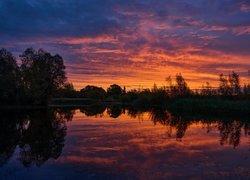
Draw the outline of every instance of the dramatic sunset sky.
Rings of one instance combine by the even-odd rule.
[[[240,74],[243,82],[247,82],[248,69],[250,69],[250,0],[245,0],[0,0],[0,48],[6,48],[17,56],[28,47],[42,48],[54,54],[58,53],[64,58],[67,69],[68,80],[78,89],[88,84],[106,87],[112,83],[116,83],[127,88],[152,87],[155,82],[161,87],[166,84],[165,77],[181,72],[192,88],[197,88],[207,81],[216,86],[219,73],[230,73],[233,69]]]

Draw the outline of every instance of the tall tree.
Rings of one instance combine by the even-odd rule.
[[[58,55],[53,56],[49,53],[41,49],[37,51],[29,47],[24,53],[20,55],[22,62],[21,67],[22,83],[22,88],[25,96],[24,97],[28,99],[29,103],[31,101],[36,104],[44,104],[63,87],[66,80],[65,69],[64,63],[62,57]]]
[[[185,80],[182,75],[183,74],[177,74],[176,77],[176,85],[177,95],[180,96],[186,96],[190,94],[190,89],[187,84]]]
[[[240,95],[241,93],[240,79],[238,74],[237,73],[233,71],[232,74],[229,74],[229,78],[230,90],[230,94],[235,96],[236,95]]]
[[[224,74],[220,74],[219,77],[219,88],[218,90],[220,95],[225,96],[229,96],[230,94],[230,90],[229,83],[227,78]]]
[[[5,49],[0,49],[0,102],[2,103],[6,103],[15,102],[17,93],[17,87],[18,83],[17,79],[18,75],[18,67],[16,61],[16,60],[12,54],[8,51]]]

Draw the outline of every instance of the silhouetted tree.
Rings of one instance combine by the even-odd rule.
[[[62,57],[58,55],[53,56],[49,53],[41,49],[37,51],[33,50],[32,48],[28,48],[24,53],[20,55],[21,61],[22,61],[21,68],[21,73],[22,79],[21,84],[25,99],[27,99],[32,102],[36,104],[44,104],[63,87],[66,80],[64,63]]]
[[[220,74],[219,77],[219,88],[218,90],[220,95],[225,96],[229,96],[230,92],[230,89],[227,77],[223,74]]]
[[[76,98],[78,97],[78,93],[74,88],[73,84],[71,83],[65,83],[64,87],[61,89],[59,94],[57,95],[56,96],[56,97],[71,98]]]
[[[218,90],[220,95],[225,96],[236,96],[241,94],[241,90],[240,81],[239,75],[233,71],[232,74],[229,74],[228,77],[222,74],[220,74],[219,79],[219,88]]]
[[[235,72],[233,70],[232,74],[229,74],[229,81],[228,79],[230,86],[230,95],[236,96],[241,94],[241,90],[240,81],[239,75]]]
[[[100,99],[104,99],[106,96],[106,92],[103,88],[94,86],[86,86],[86,87],[80,90],[80,92],[81,96],[87,98]]]
[[[126,94],[126,87],[124,86],[123,88],[123,92],[121,93]]]
[[[190,95],[190,91],[191,92],[185,80],[181,74],[177,74],[176,77],[176,82],[175,91],[174,93],[178,96],[186,96]]]
[[[16,60],[12,54],[8,51],[5,49],[0,49],[0,103],[4,104],[5,103],[15,102],[17,94],[18,80],[18,67],[16,61]]]
[[[110,96],[121,95],[123,91],[121,87],[119,85],[115,84],[111,85],[107,90],[107,94]]]

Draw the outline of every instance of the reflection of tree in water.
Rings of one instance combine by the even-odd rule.
[[[55,110],[53,111],[56,112],[59,119],[62,119],[68,121],[72,121],[73,117],[75,113],[75,108],[58,108]]]
[[[49,110],[45,109],[45,110],[26,112],[21,111],[17,112],[9,111],[11,112],[0,112],[1,117],[0,122],[0,167],[7,163],[12,156],[17,146],[19,146],[20,150],[18,159],[26,166],[30,166],[34,164],[39,166],[51,158],[58,158],[61,154],[64,144],[64,139],[66,135],[66,121],[71,121],[74,114],[74,109],[59,109]],[[233,147],[237,147],[240,143],[240,139],[242,135],[250,136],[250,122],[245,120],[211,119],[213,118],[197,118],[185,116],[174,115],[163,109],[151,109],[150,111],[139,109],[130,108],[126,110],[127,114],[133,118],[142,117],[143,113],[149,112],[150,118],[155,124],[159,123],[169,128],[168,134],[171,135],[174,129],[177,140],[181,140],[184,136],[189,126],[195,123],[202,123],[206,128],[208,133],[212,130],[211,125],[215,124],[219,131],[221,145],[228,144],[232,145]],[[92,106],[80,109],[88,116],[95,116],[101,114],[103,114],[106,108],[105,106]],[[110,106],[107,111],[110,117],[117,118],[123,113],[125,113],[125,109],[118,106]]]
[[[1,116],[0,123],[0,167],[7,163],[8,161],[12,156],[15,150],[17,142],[18,142],[18,133],[16,130],[16,122],[12,120],[17,118],[15,113],[9,113],[11,114],[4,112],[0,112]]]
[[[233,120],[229,121],[228,119],[215,119],[207,117],[197,118],[185,116],[174,115],[170,113],[164,109],[157,108],[155,109],[148,110],[150,119],[154,122],[154,124],[160,123],[161,124],[168,127],[168,135],[171,136],[174,128],[176,131],[175,135],[178,141],[179,140],[180,140],[184,137],[185,133],[191,124],[196,123],[202,123],[206,128],[208,133],[212,130],[211,126],[213,124],[217,124],[220,135],[220,143],[221,145],[228,144],[232,145],[233,147],[237,147],[240,143],[240,139],[243,131],[246,136],[250,136],[250,122],[246,120],[239,120],[237,121]],[[134,118],[141,116],[145,111],[134,109],[128,109],[128,115]]]
[[[110,117],[114,118],[118,118],[122,113],[125,113],[124,109],[120,106],[118,105],[114,105],[107,107],[103,105],[99,105],[97,104],[95,105],[88,106],[82,107],[81,107],[80,111],[86,115],[87,116],[98,116],[98,114],[101,118],[102,117],[106,109],[107,109],[107,113]]]
[[[228,144],[232,145],[235,147],[237,147],[240,143],[240,138],[242,134],[242,129],[244,129],[245,133],[246,136],[250,135],[249,132],[250,132],[250,128],[249,127],[250,123],[245,122],[245,123],[241,121],[236,121],[235,119],[235,121],[219,122],[218,124],[218,128],[220,132],[220,137],[221,137],[220,141],[221,145]]]
[[[191,123],[192,122],[188,121],[180,116],[173,116],[172,114],[165,110],[161,109],[154,109],[150,111],[150,119],[155,123],[153,124],[160,123],[171,128],[169,130],[169,135],[171,135],[172,129],[173,128],[177,129],[176,130],[176,136],[177,140],[181,140],[183,138],[188,127]]]
[[[18,159],[26,166],[29,166],[33,164],[40,166],[46,161],[51,158],[58,158],[62,151],[64,144],[64,139],[66,135],[66,120],[71,120],[73,116],[71,111],[66,113],[62,111],[43,110],[34,112],[24,113],[25,112],[20,113],[15,117],[11,116],[13,112],[6,116],[8,121],[4,121],[4,119],[1,119],[1,123],[5,123],[5,125],[0,127],[4,129],[0,133],[5,132],[1,136],[1,152],[0,150],[1,164],[5,164],[8,160],[7,156],[11,157],[14,151],[16,146],[19,145],[20,150]],[[6,157],[4,161],[2,157]]]
[[[60,117],[62,116],[57,116],[57,113],[52,112],[37,112],[30,117],[30,119],[36,118],[36,121],[31,121],[30,126],[27,130],[23,131],[21,140],[19,145],[21,150],[20,151],[20,155],[19,160],[26,166],[30,166],[33,162],[38,166],[42,164],[50,158],[56,158],[60,156],[62,149],[64,145],[64,138],[66,134],[66,126],[65,121]]]
[[[106,106],[100,105],[91,105],[93,106],[89,106],[83,107],[79,110],[87,116],[97,116],[100,115],[101,117],[106,109]]]
[[[110,117],[114,118],[118,118],[122,113],[125,113],[124,109],[120,106],[118,105],[113,105],[107,108],[107,113],[108,113]]]
[[[127,115],[131,117],[132,118],[138,118],[136,117],[140,118],[143,114],[145,111],[143,110],[139,110],[135,108],[130,107],[128,108],[127,109]]]

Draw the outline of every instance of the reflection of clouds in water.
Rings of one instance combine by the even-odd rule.
[[[203,128],[205,129],[207,133],[212,133],[212,131],[219,131],[220,143],[222,145],[228,144],[234,147],[240,146],[240,139],[242,134],[249,134],[250,130],[250,124],[249,120],[236,120],[228,118],[221,118],[198,117],[188,116],[184,117],[177,114],[174,114],[164,109],[158,108],[148,109],[124,108],[119,105],[113,105],[106,108],[102,106],[101,111],[99,106],[81,108],[81,113],[82,113],[89,117],[97,117],[97,115],[101,114],[100,119],[116,118],[120,120],[125,120],[133,119],[137,119],[141,121],[144,119],[152,121],[154,125],[159,124],[165,126],[166,130],[166,135],[169,137],[176,137],[176,141],[182,141],[182,138],[184,138],[185,134],[193,124],[202,123]],[[78,111],[76,117],[80,116]],[[215,123],[217,128],[213,127]]]
[[[223,177],[225,173],[229,176],[234,176],[247,173],[249,168],[248,161],[243,157],[249,157],[248,146],[248,137],[241,136],[241,143],[235,151],[229,143],[221,146],[219,142],[220,134],[218,127],[218,121],[212,119],[210,124],[201,118],[175,118],[172,114],[172,120],[167,119],[168,123],[162,124],[162,121],[156,122],[154,126],[152,122],[147,116],[148,112],[144,113],[144,121],[139,121],[135,118],[132,118],[125,114],[114,120],[109,114],[105,113],[103,118],[89,117],[85,119],[73,121],[69,124],[68,144],[65,148],[66,153],[69,149],[71,153],[62,157],[60,163],[65,164],[77,164],[85,168],[91,167],[90,173],[100,172],[104,171],[110,175],[117,174],[123,177],[140,177],[140,179],[155,179],[165,177],[181,177],[195,174],[199,178],[206,174],[208,178]],[[183,122],[189,126],[185,131],[185,135],[181,141],[176,141],[176,128],[181,127],[180,123]],[[172,126],[174,137],[170,137],[166,136],[167,128]],[[210,132],[205,131],[208,123]]]
[[[104,107],[94,106],[92,107],[83,107],[79,110],[69,109],[59,109],[21,113],[17,117],[7,113],[2,123],[0,141],[1,141],[0,154],[1,166],[5,165],[12,156],[20,162],[26,167],[39,166],[40,172],[46,169],[45,163],[52,167],[73,165],[78,170],[87,169],[89,174],[103,173],[109,176],[137,177],[141,179],[168,177],[179,177],[179,175],[198,172],[206,172],[207,168],[213,171],[220,173],[236,174],[236,170],[240,170],[245,173],[248,167],[247,161],[243,157],[249,157],[248,144],[249,140],[250,124],[248,120],[235,120],[232,118],[223,118],[225,119],[203,117],[181,116],[162,109],[154,109],[146,110],[130,108],[126,109],[119,106]],[[63,175],[73,170],[69,168],[68,171],[59,171]],[[13,154],[16,148],[18,157]],[[231,162],[237,162],[238,166],[236,167]],[[66,132],[67,134],[67,141],[65,142]],[[234,171],[229,171],[226,169],[234,169]],[[219,145],[223,141],[223,146]],[[209,177],[213,177],[210,173]]]

